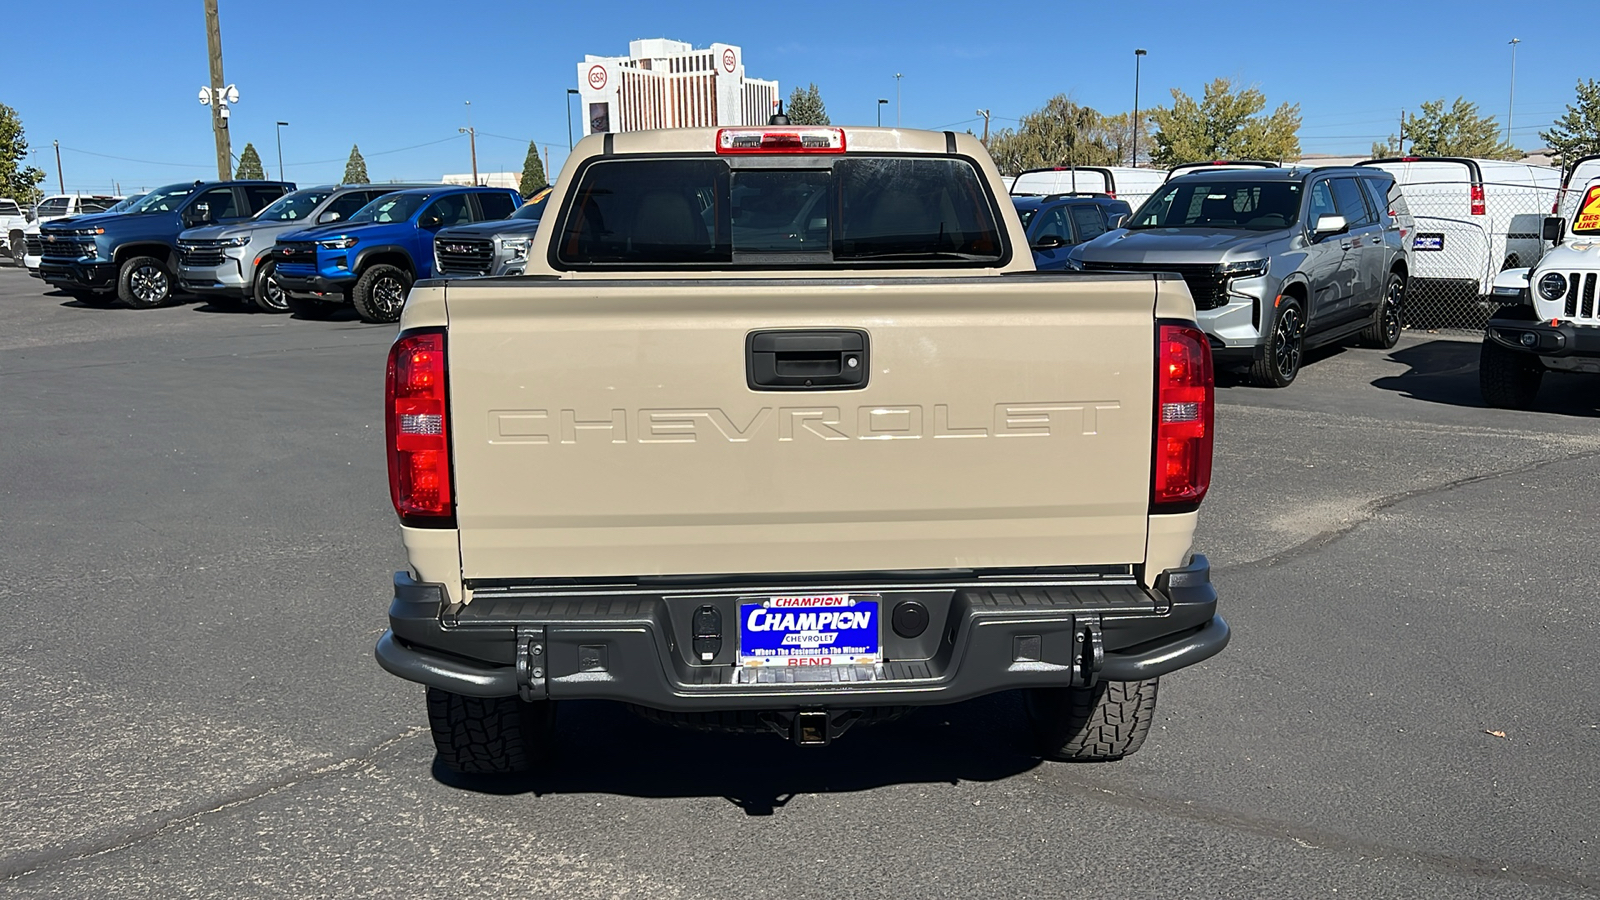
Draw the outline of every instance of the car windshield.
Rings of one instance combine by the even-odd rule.
[[[120,201],[105,211],[108,214],[118,214],[127,212],[136,205],[147,195],[143,194],[136,194]]]
[[[332,193],[327,190],[301,190],[284,195],[260,212],[256,217],[256,221],[271,221],[290,222],[306,219],[316,207]]]
[[[352,215],[348,220],[348,224],[375,223],[388,223],[406,221],[425,204],[431,195],[425,194],[397,193],[383,196],[371,202]]]
[[[1206,178],[1191,177],[1171,182],[1149,198],[1131,218],[1126,227],[1131,229],[1174,228],[1238,229],[1258,231],[1277,230],[1291,225],[1298,219],[1301,202],[1301,185],[1293,182],[1216,181]]]
[[[175,212],[195,189],[194,183],[184,183],[165,186],[152,191],[136,205],[127,211],[131,213]]]
[[[541,219],[551,192],[549,188],[539,193],[531,200],[517,209],[509,218],[513,219],[537,221]]]

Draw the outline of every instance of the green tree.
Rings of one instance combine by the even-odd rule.
[[[351,153],[348,159],[342,180],[343,184],[357,184],[370,183],[366,165],[357,145],[353,144]]]
[[[812,82],[807,89],[795,87],[788,99],[786,114],[793,124],[826,126],[831,124],[817,85]]]
[[[11,198],[24,205],[36,203],[43,195],[38,186],[45,179],[45,172],[35,167],[21,165],[28,154],[28,143],[19,117],[14,109],[0,103],[0,196]]]
[[[1539,136],[1554,151],[1558,163],[1562,164],[1585,155],[1600,154],[1600,84],[1592,79],[1585,81],[1579,80],[1576,90],[1576,106],[1568,104],[1566,113],[1554,122],[1550,130],[1540,132]]]
[[[1266,106],[1266,96],[1256,87],[1240,88],[1232,79],[1218,78],[1206,85],[1199,102],[1177,89],[1170,90],[1174,101],[1172,107],[1151,110],[1150,117],[1157,129],[1150,158],[1159,165],[1169,166],[1189,162],[1228,158],[1249,158],[1281,161],[1300,157],[1298,131],[1301,121],[1299,104],[1284,103],[1269,115],[1261,115]]]
[[[990,135],[989,152],[1003,173],[1013,175],[1028,169],[1061,165],[1116,165],[1119,161],[1118,149],[1110,142],[1106,118],[1091,108],[1079,105],[1062,93],[1050,99],[1045,106],[1024,116],[1016,129],[1002,129]]]
[[[1133,115],[1131,111],[1103,117],[1104,139],[1116,154],[1119,165],[1135,165],[1133,155],[1135,148],[1132,124]],[[1147,111],[1139,115],[1137,142],[1138,164],[1148,164],[1155,145],[1151,137],[1149,129],[1150,118]]]
[[[547,184],[546,174],[535,142],[530,141],[522,172],[519,188],[519,192],[524,199],[531,197],[535,192]]]
[[[261,180],[266,178],[261,159],[252,143],[247,143],[240,155],[238,167],[235,175],[236,179],[248,179]]]
[[[1520,151],[1500,139],[1502,131],[1493,116],[1484,116],[1479,113],[1477,105],[1459,98],[1447,109],[1444,99],[1422,102],[1420,113],[1407,115],[1403,122],[1402,137],[1411,143],[1409,154],[1420,156],[1446,156],[1497,159],[1515,159],[1521,156]]]

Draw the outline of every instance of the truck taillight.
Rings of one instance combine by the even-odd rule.
[[[409,331],[399,336],[391,348],[387,367],[386,390],[386,431],[389,479],[393,506],[404,524],[435,527],[454,527],[445,364],[445,337],[442,331]]]
[[[1209,487],[1213,454],[1214,382],[1211,351],[1205,334],[1191,325],[1162,323],[1159,327],[1151,510],[1156,513],[1185,512],[1198,508]]]
[[[770,128],[724,128],[717,132],[716,149],[719,154],[804,153],[845,153],[845,135],[843,129],[830,127],[774,127]]]
[[[1485,197],[1484,188],[1482,184],[1475,183],[1471,185],[1471,215],[1478,216],[1486,215]]]

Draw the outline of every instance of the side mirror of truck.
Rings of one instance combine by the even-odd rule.
[[[1314,228],[1315,235],[1318,239],[1332,235],[1341,234],[1348,231],[1348,224],[1346,218],[1340,215],[1325,215],[1318,216]]]
[[[199,202],[189,209],[185,216],[185,224],[191,227],[211,223],[210,203],[206,202]]]
[[[322,213],[318,216],[316,220],[318,224],[327,224],[339,221],[342,218],[339,212],[330,210]]]
[[[1543,219],[1542,236],[1543,240],[1554,243],[1559,243],[1564,235],[1565,219],[1555,216],[1550,216]]]
[[[1067,241],[1059,235],[1053,234],[1049,234],[1041,237],[1031,245],[1031,249],[1042,251],[1052,250],[1066,245]]]
[[[1110,216],[1108,220],[1108,228],[1113,230],[1122,227],[1123,223],[1128,216],[1122,213],[1118,213]]]
[[[422,217],[419,221],[420,228],[431,229],[441,227],[443,222],[442,217],[436,214],[431,214]]]

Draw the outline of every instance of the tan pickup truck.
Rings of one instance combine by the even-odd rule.
[[[1178,276],[1037,272],[996,167],[973,137],[932,131],[778,126],[592,135],[575,148],[553,192],[521,277],[420,281],[412,290],[389,358],[385,407],[391,485],[410,568],[395,575],[389,626],[375,652],[385,670],[422,685],[441,762],[462,772],[512,772],[536,764],[560,737],[554,705],[563,698],[620,700],[656,721],[689,727],[775,732],[802,744],[826,744],[854,724],[890,719],[909,709],[1020,688],[1046,757],[1112,759],[1137,751],[1152,721],[1158,677],[1215,655],[1229,640],[1204,559],[1190,545],[1211,473],[1213,396],[1210,349]]]

